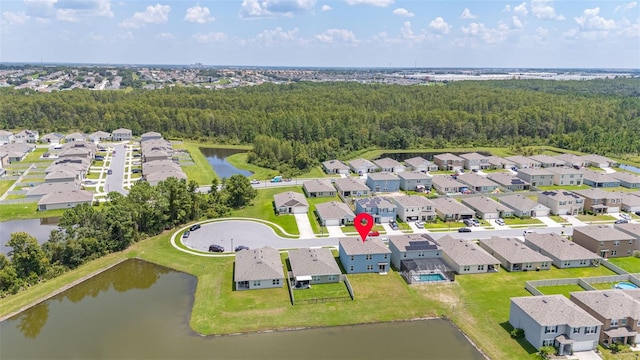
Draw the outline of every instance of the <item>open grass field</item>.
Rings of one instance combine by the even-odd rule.
[[[247,161],[247,153],[238,153],[227,157],[226,159],[230,164],[239,169],[251,171],[254,174],[249,178],[260,180],[265,180],[270,179],[279,174],[277,170],[263,168],[249,163]]]
[[[194,165],[184,166],[182,168],[189,180],[194,180],[201,186],[210,185],[213,179],[218,177],[217,176],[205,157],[199,149],[199,148],[207,145],[187,142],[183,142],[182,144],[176,144],[175,147],[179,149],[186,149],[189,153],[194,162]]]
[[[250,206],[242,209],[233,211],[231,216],[257,218],[273,222],[279,225],[290,234],[295,235],[299,235],[299,231],[295,219],[294,215],[276,215],[273,206],[273,195],[282,192],[293,191],[303,193],[300,187],[293,186],[291,187],[272,188],[259,190],[256,197]]]

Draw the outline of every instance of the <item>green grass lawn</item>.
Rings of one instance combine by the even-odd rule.
[[[201,186],[211,185],[213,178],[218,178],[212,167],[208,162],[206,158],[199,149],[200,147],[207,146],[201,144],[186,142],[174,146],[178,149],[186,149],[189,153],[195,165],[182,166],[182,169],[187,176],[188,180],[196,181]]]
[[[307,214],[314,232],[316,234],[321,236],[328,235],[328,231],[327,231],[326,227],[320,226],[317,218],[315,214],[316,206],[317,204],[329,202],[333,201],[342,202],[338,196],[334,196],[332,197],[306,198],[309,204],[309,211]]]
[[[569,293],[571,292],[586,291],[582,287],[576,284],[569,285],[562,285],[550,286],[538,287],[537,289],[546,295],[551,295],[560,294],[565,296],[568,298],[570,297]]]
[[[100,179],[100,172],[99,172],[95,170],[90,173],[86,175],[87,180],[88,179],[95,180]]]
[[[506,225],[542,225],[543,223],[539,219],[533,218],[523,218],[513,217],[511,218],[504,218],[505,224]]]
[[[560,216],[556,215],[549,215],[549,218],[558,223],[559,224],[568,224],[568,223],[565,219]]]
[[[575,186],[564,185],[560,186],[556,185],[551,185],[553,186],[538,186],[539,189],[544,191],[551,190],[584,190],[589,189],[592,187],[585,185],[573,185]]]
[[[591,283],[590,285],[597,289],[598,290],[609,290],[617,283]]]
[[[631,273],[635,274],[636,273],[640,273],[640,258],[635,257],[631,256],[629,257],[612,258],[608,259],[609,262]]]
[[[0,195],[4,194],[15,182],[15,180],[0,180]]]
[[[427,229],[456,229],[462,227],[466,227],[466,226],[463,222],[455,221],[447,222],[440,220],[442,219],[437,218],[435,222],[427,222],[424,224],[424,228]]]
[[[350,297],[347,289],[345,283],[341,282],[333,283],[312,285],[312,287],[308,289],[301,289],[293,291],[294,297],[296,301],[303,300],[323,298]]]
[[[245,208],[233,211],[230,216],[257,218],[273,222],[279,225],[290,234],[295,235],[299,235],[299,231],[295,219],[294,215],[276,215],[273,208],[273,195],[279,193],[289,191],[302,192],[301,187],[293,187],[272,188],[264,189],[257,191],[257,196],[254,200],[251,205]]]
[[[602,221],[612,221],[616,220],[616,218],[612,216],[604,214],[598,215],[591,215],[587,214],[585,215],[578,215],[575,217],[579,220],[583,222]]]
[[[250,171],[254,174],[249,178],[253,179],[264,180],[270,179],[279,174],[280,173],[276,170],[264,168],[251,164],[247,163],[247,153],[238,153],[227,157],[226,159],[230,164],[239,169]]]
[[[40,158],[44,153],[48,152],[48,149],[44,148],[36,148],[33,152],[29,153],[21,163],[38,163],[51,162],[54,160],[52,159],[46,159],[46,158],[42,160]]]
[[[52,210],[42,211],[37,211],[37,203],[33,203],[15,204],[4,204],[0,205],[0,219],[7,220],[15,220],[39,218],[61,216],[65,209]]]

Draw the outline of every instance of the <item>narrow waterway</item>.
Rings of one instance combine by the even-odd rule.
[[[230,164],[225,158],[234,154],[247,152],[244,150],[231,149],[217,148],[200,148],[200,150],[207,159],[208,162],[216,173],[219,178],[227,178],[236,174],[241,174],[248,177],[252,175],[253,173],[249,171],[239,169]]]

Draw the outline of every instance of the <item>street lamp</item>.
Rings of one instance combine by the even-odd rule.
[[[233,238],[231,238],[231,249],[234,249],[233,244]]]

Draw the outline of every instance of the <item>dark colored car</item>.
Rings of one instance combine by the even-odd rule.
[[[190,227],[190,231],[194,231],[201,228],[201,225],[199,224],[195,224]]]
[[[241,245],[235,248],[235,252],[238,252],[242,250],[249,250],[249,247]]]
[[[224,252],[224,248],[222,246],[214,244],[211,244],[209,248],[209,252]]]
[[[96,155],[95,158],[95,160],[100,161],[104,160],[104,156]]]
[[[629,221],[624,219],[621,219],[617,220],[613,223],[616,224],[624,224],[629,222]]]
[[[190,231],[185,231],[182,236],[184,238],[188,238],[190,235]]]
[[[461,227],[463,228],[459,228],[458,231],[460,233],[466,232],[470,232],[472,231],[471,229],[466,227]]]
[[[107,172],[107,175],[111,175],[112,174],[112,170],[110,168]]]
[[[368,235],[369,236],[378,236],[380,235],[379,231],[370,231]]]
[[[640,211],[636,211],[635,214],[635,215],[640,216]]]
[[[398,230],[398,225],[396,221],[391,221],[389,224],[392,229],[394,230]]]
[[[131,172],[134,173],[141,173],[141,169],[135,168],[137,169],[132,169]]]

